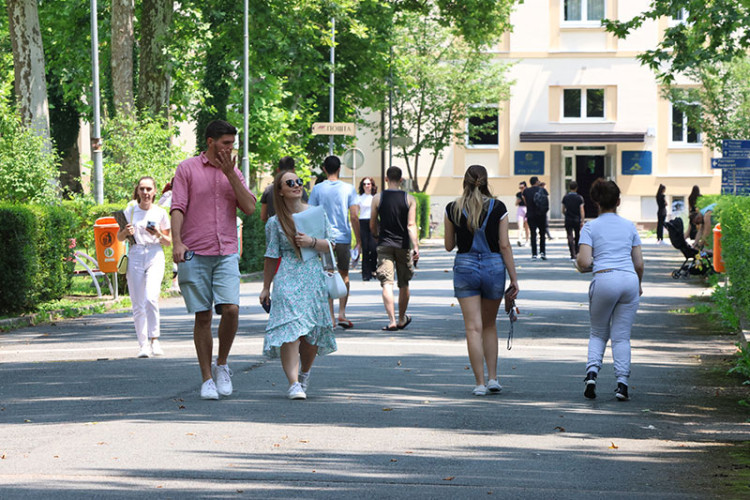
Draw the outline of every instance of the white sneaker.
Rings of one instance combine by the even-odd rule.
[[[141,346],[139,351],[137,355],[137,358],[147,358],[151,357],[152,353],[151,346],[148,344],[144,344],[146,345]]]
[[[311,372],[309,371],[307,372],[300,372],[298,376],[298,379],[301,387],[304,392],[306,393],[308,389],[310,377],[311,377]]]
[[[163,356],[164,352],[162,348],[158,339],[159,338],[153,338],[151,341],[151,349],[154,356]]]
[[[291,400],[302,400],[306,399],[306,394],[299,382],[295,382],[289,387],[288,392],[288,398]]]
[[[487,387],[484,385],[478,385],[472,391],[473,395],[478,396],[485,396],[487,393]]]
[[[216,385],[212,379],[204,381],[201,387],[201,398],[205,400],[219,400],[219,395],[217,391]]]
[[[218,393],[223,396],[228,396],[232,394],[233,388],[231,377],[233,374],[227,365],[216,365],[215,363],[212,367],[212,374],[215,381]]]
[[[502,391],[502,387],[499,383],[497,379],[492,379],[488,381],[487,385],[487,389],[490,393],[497,394],[501,392]]]

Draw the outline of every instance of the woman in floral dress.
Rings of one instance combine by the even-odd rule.
[[[281,357],[282,366],[289,382],[288,399],[305,399],[310,379],[310,370],[317,354],[323,355],[336,351],[337,347],[330,318],[327,289],[321,260],[317,257],[304,261],[301,257],[300,248],[312,248],[321,253],[327,253],[331,229],[323,212],[326,239],[319,239],[297,232],[292,215],[306,210],[310,207],[302,202],[302,180],[293,172],[286,171],[277,174],[274,180],[274,204],[277,214],[270,218],[266,226],[267,247],[265,256],[263,289],[259,296],[261,304],[272,305],[264,342],[264,354],[270,358]],[[273,293],[269,292],[273,281]],[[276,272],[279,257],[281,262]]]

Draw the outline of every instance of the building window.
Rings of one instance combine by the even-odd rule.
[[[677,10],[676,14],[670,17],[669,24],[671,26],[676,26],[686,22],[688,18],[688,13],[686,9],[682,8]]]
[[[604,88],[592,88],[588,89],[563,89],[563,119],[604,119],[605,115],[604,94]]]
[[[563,19],[564,23],[572,24],[600,26],[601,20],[605,18],[605,0],[563,0]]]
[[[699,128],[695,118],[691,116],[693,113],[687,113],[672,105],[671,108],[671,116],[672,120],[671,127],[671,140],[672,144],[685,146],[692,145],[701,145],[701,136]],[[700,107],[697,105],[690,105],[690,108],[697,110]]]
[[[493,146],[497,147],[499,144],[499,119],[498,110],[495,106],[486,108],[474,109],[468,119],[468,129],[467,146]]]

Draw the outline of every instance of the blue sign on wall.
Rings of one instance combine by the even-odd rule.
[[[651,175],[652,171],[652,151],[622,151],[622,175]]]
[[[544,175],[544,151],[514,151],[514,169],[515,175]]]

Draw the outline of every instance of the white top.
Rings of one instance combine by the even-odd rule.
[[[137,244],[144,245],[160,245],[158,236],[153,235],[146,230],[147,222],[152,221],[161,231],[171,229],[169,216],[165,210],[157,205],[152,205],[148,211],[142,209],[137,205],[127,207],[124,211],[125,217],[128,222],[134,225],[135,229],[134,236]]]
[[[641,241],[635,226],[632,222],[614,213],[604,213],[597,218],[586,223],[581,231],[579,243],[587,245],[592,247],[593,263],[593,272],[612,269],[621,270],[635,273],[631,255],[632,247],[641,246]]]
[[[359,219],[364,219],[369,220],[371,217],[371,213],[372,201],[374,196],[370,194],[365,193],[358,196],[359,212]]]

